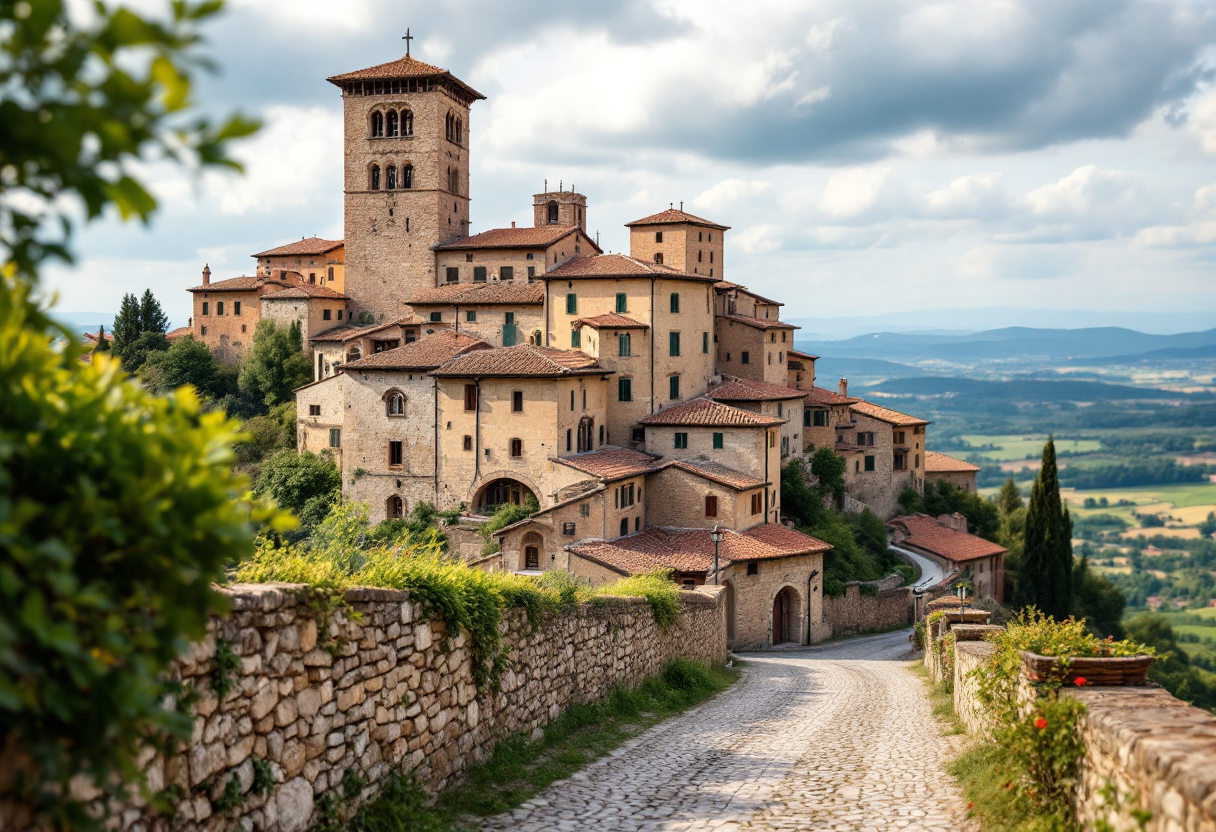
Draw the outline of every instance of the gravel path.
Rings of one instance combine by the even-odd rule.
[[[633,830],[756,829],[907,830],[967,828],[962,798],[942,767],[952,748],[931,713],[923,682],[909,671],[907,630],[803,649],[745,655],[747,666],[740,682],[708,703],[654,727],[567,780],[554,784],[514,811],[487,820],[485,830]]]

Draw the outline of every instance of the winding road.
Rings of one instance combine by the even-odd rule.
[[[954,750],[932,714],[923,681],[909,671],[907,630],[805,648],[742,655],[747,665],[738,684],[705,704],[657,725],[568,779],[554,784],[512,812],[488,819],[485,830],[698,830],[703,829],[968,830],[963,798],[942,766]]]

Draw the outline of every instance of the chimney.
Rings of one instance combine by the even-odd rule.
[[[952,515],[952,528],[963,533],[968,533],[968,522],[966,517],[960,513],[956,512]]]
[[[516,228],[516,223],[517,222],[513,221],[511,223],[511,228]]]
[[[209,265],[205,264],[202,274],[202,281],[204,286],[208,286],[210,282],[211,270],[209,269]]]
[[[843,397],[847,397],[848,393],[848,383],[846,378],[841,378],[839,382],[839,395]]]
[[[188,320],[188,328],[192,328],[192,315]]]

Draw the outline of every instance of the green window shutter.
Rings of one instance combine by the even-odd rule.
[[[580,330],[571,330],[571,348],[577,348],[581,347],[581,334]]]
[[[514,346],[517,342],[517,327],[513,324],[504,324],[503,329],[503,346],[507,347]]]
[[[618,400],[623,402],[632,401],[631,388],[631,379],[622,378],[618,380]]]
[[[577,314],[577,293],[568,293],[566,297],[566,314]]]
[[[688,434],[685,432],[676,432],[674,435],[674,448],[679,449],[687,449],[688,445]]]
[[[680,312],[680,298],[679,293],[671,293],[670,298],[670,309],[671,313],[675,314]]]
[[[618,356],[631,356],[631,335],[627,333],[623,333],[618,336]]]
[[[669,391],[671,399],[678,399],[680,395],[679,375],[675,376],[671,376],[669,380]]]
[[[627,310],[627,297],[626,293],[616,293],[616,312],[624,314]]]
[[[680,333],[676,332],[669,332],[669,356],[675,357],[680,355]]]
[[[724,434],[720,432],[715,432],[713,435],[713,442],[712,447],[715,449],[722,449],[724,446]]]
[[[702,342],[702,354],[709,354],[709,333],[704,331]]]
[[[515,312],[506,312],[504,316],[504,323],[507,325],[515,325]]]

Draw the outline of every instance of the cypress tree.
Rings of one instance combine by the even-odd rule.
[[[127,293],[123,297],[118,314],[114,320],[111,329],[112,339],[112,348],[115,355],[121,358],[125,349],[137,339],[142,332],[141,308],[140,303],[134,294]]]
[[[94,353],[109,351],[111,350],[110,342],[106,339],[104,325],[100,325],[97,343],[92,352]]]
[[[161,305],[150,289],[146,289],[140,302],[140,332],[154,332],[162,334],[167,333],[169,320]]]
[[[1000,511],[1002,515],[1008,515],[1019,509],[1024,507],[1024,503],[1012,476],[1010,476],[1003,485],[999,493],[997,500]]]
[[[1017,578],[1014,606],[1019,608],[1031,605],[1061,621],[1072,612],[1072,584],[1073,570],[1070,515],[1060,500],[1054,440],[1050,438],[1044,449],[1041,469],[1033,485],[1026,522],[1023,552]]]

